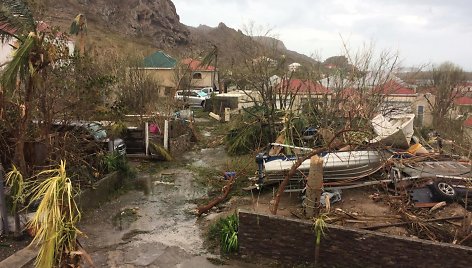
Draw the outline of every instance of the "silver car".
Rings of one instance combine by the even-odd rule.
[[[204,107],[205,105],[206,100],[209,99],[209,95],[201,91],[187,90],[180,90],[178,91],[177,91],[175,96],[176,100],[180,100],[183,101],[191,106],[199,106]]]

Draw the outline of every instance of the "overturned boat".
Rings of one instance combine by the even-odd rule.
[[[415,114],[404,114],[394,115],[387,117],[380,114],[371,120],[372,127],[377,137],[369,141],[369,143],[374,144],[378,143],[396,148],[405,149],[409,148],[411,139],[414,133],[413,125]]]
[[[323,160],[323,178],[326,183],[337,181],[354,181],[371,175],[381,169],[384,165],[387,159],[391,158],[391,152],[384,150],[359,150],[355,151],[333,152],[323,153],[319,155]],[[281,181],[297,160],[297,156],[270,156],[266,154],[259,154],[256,158],[259,168],[259,183],[268,183]],[[299,166],[296,173],[290,180],[303,184],[304,179],[308,176],[310,165],[310,159],[307,159]],[[274,144],[277,146],[287,146],[280,144]],[[312,150],[308,148],[301,148],[305,150]]]

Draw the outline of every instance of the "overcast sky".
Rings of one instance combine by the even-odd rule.
[[[357,48],[365,44],[374,43],[377,50],[386,49],[398,51],[402,62],[402,66],[415,66],[428,63],[437,64],[447,60],[459,65],[468,71],[472,71],[472,1],[466,0],[300,0],[173,0],[182,23],[192,26],[203,24],[214,27],[223,22],[229,27],[242,30],[252,23],[264,29],[272,29],[271,33],[283,41],[287,48],[310,56],[316,55],[323,60],[330,56],[342,54],[342,38],[353,48]]]

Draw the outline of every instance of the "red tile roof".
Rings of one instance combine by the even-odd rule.
[[[183,61],[180,62],[185,65],[188,65],[190,70],[195,71],[215,71],[216,68],[213,66],[202,66],[202,65],[201,61],[196,60],[189,58],[181,60]]]
[[[285,80],[280,83],[279,86],[282,90],[287,90],[287,89],[293,93],[302,94],[312,93],[313,94],[328,94],[332,92],[330,90],[319,83],[313,82],[315,81],[296,79],[292,79],[288,81],[286,80]]]
[[[454,101],[455,104],[458,105],[472,105],[472,98],[467,96],[463,96],[456,98]]]
[[[416,94],[415,90],[406,87],[394,81],[390,80],[384,84],[377,87],[376,87],[375,91],[382,94],[387,95],[416,95]]]
[[[472,127],[472,117],[467,118],[463,123],[463,126],[468,127]]]
[[[1,30],[9,34],[13,35],[16,31],[16,30],[11,28],[8,24],[4,23],[5,24],[0,24],[0,30]]]

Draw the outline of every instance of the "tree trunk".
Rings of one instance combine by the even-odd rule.
[[[27,178],[28,174],[24,151],[27,134],[27,127],[29,119],[30,108],[33,91],[33,77],[29,76],[28,79],[25,94],[24,105],[21,107],[20,105],[20,123],[18,129],[17,137],[16,142],[13,162],[19,169],[22,175]]]
[[[310,219],[319,215],[320,205],[320,201],[322,189],[323,181],[323,158],[316,155],[310,158],[310,167],[309,174],[307,180],[307,192],[306,196],[307,196],[305,204],[306,208],[305,209],[306,216]]]
[[[342,130],[334,135],[334,136],[330,141],[326,147],[314,149],[309,153],[305,156],[298,159],[292,166],[290,170],[284,178],[277,191],[276,195],[272,201],[273,205],[271,209],[272,214],[277,215],[278,206],[280,202],[280,199],[288,183],[293,176],[296,172],[299,166],[306,160],[315,155],[334,147],[337,147],[342,145],[335,139],[343,133],[351,131],[353,130]]]
[[[3,233],[8,234],[10,230],[9,228],[8,217],[6,206],[4,191],[4,183],[3,185],[4,172],[2,164],[0,162],[0,211],[2,223],[2,229]]]

